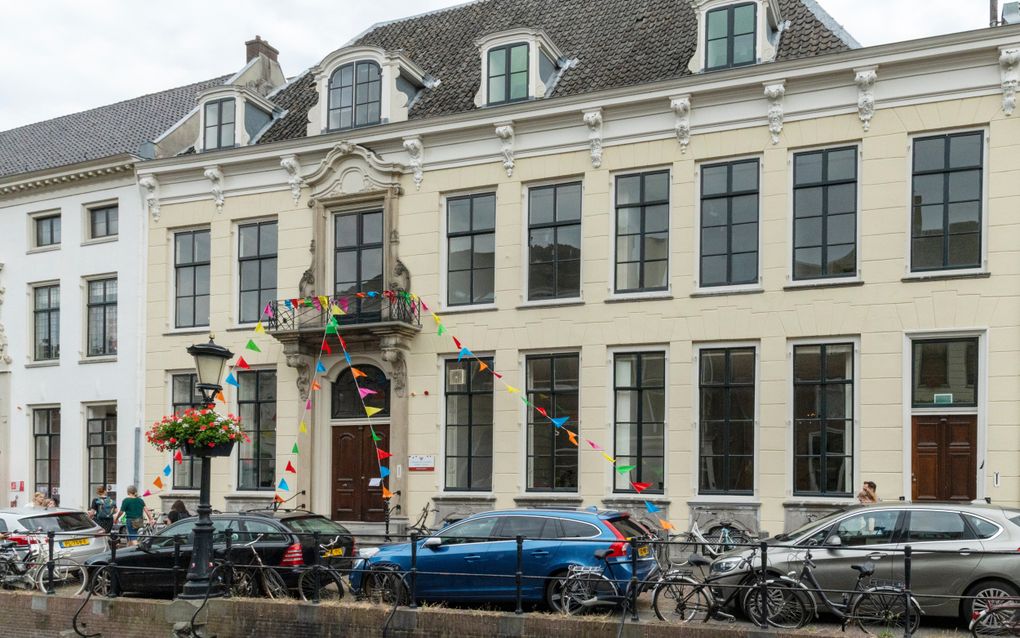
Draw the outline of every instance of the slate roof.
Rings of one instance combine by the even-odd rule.
[[[125,154],[136,154],[142,143],[153,140],[169,128],[195,107],[197,94],[210,87],[222,84],[230,75],[215,78],[32,124],[0,132],[0,177],[32,172]]]
[[[481,83],[480,55],[474,43],[478,37],[519,27],[543,30],[568,59],[577,59],[577,64],[565,71],[550,97],[575,95],[613,88],[638,85],[691,75],[687,65],[696,48],[696,15],[688,0],[484,0],[374,26],[349,44],[401,50],[429,75],[441,80],[440,86],[425,91],[412,106],[408,119],[418,119],[476,110],[473,99]],[[785,60],[847,50],[859,45],[812,0],[778,0],[781,17],[791,24],[782,32],[776,60]],[[310,74],[284,88],[272,99],[290,111],[263,135],[259,144],[306,136],[307,112],[318,100]]]

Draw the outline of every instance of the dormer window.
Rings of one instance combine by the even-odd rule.
[[[204,150],[210,150],[233,147],[235,143],[235,115],[236,107],[234,98],[228,98],[210,101],[205,104],[203,146]]]
[[[488,105],[497,104],[529,99],[529,46],[526,42],[508,45],[491,48],[488,52]]]
[[[372,61],[357,61],[340,66],[332,74],[329,81],[328,130],[338,130],[379,124],[381,120],[381,93],[382,83],[380,66]]]
[[[707,12],[706,54],[706,70],[712,70],[740,66],[755,63],[756,6],[752,2],[715,9]]]

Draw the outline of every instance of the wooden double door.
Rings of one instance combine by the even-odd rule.
[[[371,428],[368,424],[333,426],[331,440],[332,477],[331,516],[333,520],[348,521],[382,522],[385,515],[385,503],[379,486],[370,486],[371,479],[379,477],[379,463]],[[385,440],[389,440],[389,425],[374,424],[375,430]]]
[[[912,418],[912,501],[970,501],[977,497],[976,483],[977,479],[977,415],[917,415]]]

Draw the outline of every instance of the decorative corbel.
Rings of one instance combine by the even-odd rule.
[[[300,199],[301,193],[301,189],[304,184],[304,180],[299,176],[300,168],[296,155],[288,155],[280,157],[280,166],[284,169],[288,176],[287,182],[290,188],[294,204],[297,205]]]
[[[855,73],[855,83],[858,89],[858,114],[863,126],[863,129],[866,133],[870,128],[870,122],[874,114],[875,108],[874,86],[877,79],[877,66],[871,66],[854,69]]]
[[[144,200],[151,215],[154,221],[158,221],[160,217],[159,184],[157,178],[153,175],[149,174],[140,177],[138,181],[139,186],[144,190]]]
[[[423,143],[420,135],[409,136],[403,139],[403,147],[409,156],[409,165],[413,172],[413,178],[417,190],[420,190],[423,179]]]
[[[785,95],[785,80],[778,80],[780,81],[769,83],[763,83],[764,89],[764,95],[769,102],[768,115],[767,113],[770,134],[771,133],[772,145],[778,144],[780,135],[783,129],[783,121],[784,117],[783,106],[783,99]]]
[[[1002,107],[1006,116],[1011,116],[1016,108],[1016,97],[1018,85],[1020,81],[1020,47],[1008,48],[1002,47],[999,60],[1003,96],[1002,101]]]
[[[602,149],[603,123],[602,108],[591,110],[583,112],[583,120],[589,131],[590,150],[592,166],[595,168],[600,168],[602,161]]]
[[[674,131],[681,148],[681,152],[685,153],[690,142],[690,121],[691,103],[689,94],[676,96],[671,98],[670,103],[670,107],[675,116]]]
[[[211,192],[213,196],[217,212],[222,212],[224,202],[223,185],[224,176],[219,166],[215,165],[204,168],[204,177],[211,182]]]
[[[382,359],[391,365],[391,373],[390,378],[395,394],[399,397],[404,397],[406,393],[407,376],[406,361],[405,355],[408,349],[408,345],[403,337],[388,335],[380,336],[380,349]]]
[[[506,122],[495,125],[495,134],[501,141],[501,151],[503,158],[503,165],[506,171],[508,177],[512,177],[514,166],[514,147],[515,135],[512,122]]]

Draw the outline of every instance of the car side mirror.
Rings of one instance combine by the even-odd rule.
[[[842,540],[840,536],[836,534],[832,534],[827,540],[825,544],[830,547],[839,547],[843,545]]]
[[[442,544],[442,539],[437,536],[433,536],[428,538],[423,542],[422,547],[431,549],[432,550],[438,549]]]
[[[138,544],[139,549],[144,552],[150,552],[152,543],[152,538],[145,538],[140,540]]]

